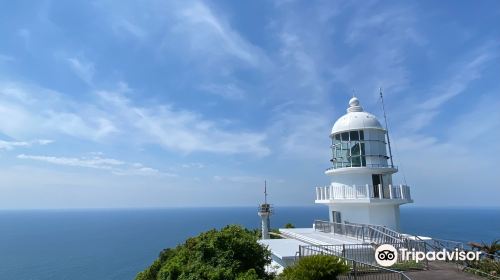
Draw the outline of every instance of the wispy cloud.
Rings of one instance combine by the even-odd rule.
[[[81,58],[73,57],[69,57],[71,58],[67,58],[67,62],[68,62],[71,68],[80,79],[86,83],[90,85],[92,82],[95,70],[94,64],[92,62],[85,60]]]
[[[488,42],[460,58],[455,63],[451,64],[448,70],[448,74],[441,78],[443,80],[431,89],[425,100],[421,101],[419,105],[415,106],[415,113],[410,117],[406,123],[413,131],[417,131],[429,124],[439,115],[441,108],[448,101],[467,91],[471,83],[481,78],[482,73],[490,62],[498,58],[498,47],[490,42]]]
[[[200,86],[200,89],[206,92],[222,97],[226,99],[235,100],[240,100],[245,98],[245,94],[244,90],[243,90],[234,84],[208,84]]]
[[[9,55],[3,54],[0,53],[0,62],[11,62],[15,60],[15,58],[14,57]]]
[[[217,175],[212,177],[214,181],[223,182],[221,181],[236,183],[250,183],[255,184],[264,182],[264,179],[259,177],[253,176],[221,176]]]
[[[126,140],[157,144],[169,150],[178,151],[187,153],[196,152],[204,152],[230,154],[253,154],[257,156],[264,156],[270,154],[270,149],[265,145],[266,135],[261,133],[250,132],[227,128],[220,124],[205,118],[198,113],[189,110],[175,109],[169,104],[146,107],[135,105],[133,101],[126,97],[125,89],[121,86],[117,92],[107,91],[97,91],[91,103],[82,102],[76,103],[59,93],[41,88],[16,84],[7,84],[3,88],[0,84],[0,113],[13,121],[0,123],[0,132],[14,138],[20,138],[24,136],[42,134],[47,135],[60,133],[81,139],[88,139],[94,141],[100,141],[108,137],[122,135],[133,131],[133,137],[127,137]],[[39,92],[48,93],[43,100],[38,98]],[[57,111],[62,109],[66,111]]]
[[[405,62],[409,52],[425,45],[426,40],[418,28],[418,14],[411,6],[393,5],[389,7],[373,1],[361,6],[352,4],[350,11],[353,15],[348,20],[342,47],[357,48],[361,50],[351,54],[347,60],[341,59],[332,70],[335,80],[343,84],[349,89],[355,89],[356,95],[370,99],[374,99],[378,88],[382,87],[388,92],[395,95],[407,88],[411,81],[409,71]]]
[[[172,173],[164,173],[154,168],[148,167],[140,163],[128,163],[120,160],[98,156],[86,157],[64,157],[32,155],[21,154],[16,157],[25,160],[31,160],[49,163],[52,164],[65,166],[78,167],[105,170],[117,175],[156,175],[177,176]]]
[[[185,163],[181,165],[184,168],[198,168],[198,169],[206,167],[205,166],[205,164],[197,162],[193,162],[189,163]]]
[[[127,32],[126,33],[131,35],[135,38],[141,40],[145,39],[147,37],[147,33],[143,28],[129,20],[124,18],[119,18],[121,19],[117,19],[112,23],[113,29],[114,31],[119,34],[123,32]]]
[[[12,141],[0,140],[0,150],[12,150],[18,147],[30,147],[34,145],[46,145],[54,142],[54,141],[46,139],[39,139],[41,140],[25,141]]]
[[[257,156],[264,156],[270,154],[270,149],[263,143],[266,139],[266,135],[261,133],[234,131],[221,127],[215,122],[204,118],[199,114],[187,110],[175,109],[171,105],[153,106],[146,108],[134,105],[132,101],[119,93],[102,91],[97,93],[100,98],[123,120],[132,126],[134,130],[140,131],[140,141],[159,144],[166,149],[188,153],[195,152],[205,152],[229,154],[253,154]]]
[[[277,116],[268,132],[273,136],[273,139],[277,139],[280,147],[281,155],[286,158],[305,158],[308,160],[320,161],[324,159],[328,159],[329,150],[328,149],[329,143],[328,132],[331,128],[332,124],[327,115],[317,112],[303,110],[299,112],[295,111],[286,111],[282,112]]]
[[[0,83],[0,114],[9,122],[0,122],[0,132],[14,139],[24,138],[41,137],[38,135],[51,135],[55,137],[58,134],[64,134],[83,139],[88,139],[93,141],[97,141],[117,131],[106,110],[102,110],[91,103],[80,102],[76,102],[67,96],[55,91],[34,85],[14,82]]]
[[[30,49],[31,39],[31,32],[29,29],[25,28],[20,28],[22,29],[17,30],[17,35],[20,37],[24,44],[24,47],[28,50]]]
[[[184,39],[187,39],[189,43],[189,51],[195,52],[201,55],[208,60],[207,54],[211,55],[211,59],[229,56],[236,58],[242,62],[254,67],[258,67],[267,62],[264,53],[260,49],[243,38],[240,33],[234,30],[229,23],[220,16],[215,14],[212,9],[203,2],[193,1],[185,1],[175,6],[173,10],[175,18],[174,27],[170,30],[176,35],[182,34]]]

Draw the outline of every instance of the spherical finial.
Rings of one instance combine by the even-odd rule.
[[[347,112],[362,112],[363,110],[357,97],[352,97],[349,102],[349,109],[348,107]]]
[[[352,97],[349,102],[350,107],[352,107],[359,106],[359,102],[358,98],[354,97]]]

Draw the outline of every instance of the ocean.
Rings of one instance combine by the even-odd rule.
[[[163,248],[172,247],[182,242],[187,238],[212,228],[219,228],[229,224],[239,224],[249,228],[259,228],[260,222],[256,207],[243,207],[239,208],[175,208],[153,209],[85,210],[0,210],[0,280],[119,280],[134,279],[136,274],[149,266]],[[402,231],[404,232],[466,242],[471,241],[490,241],[500,238],[500,209],[451,209],[402,207],[401,212]],[[280,227],[289,222],[298,227],[311,227],[314,219],[327,219],[328,212],[325,207],[318,206],[310,207],[276,207],[274,215],[271,220],[272,227]]]

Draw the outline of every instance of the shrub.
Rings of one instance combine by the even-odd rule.
[[[348,272],[350,268],[343,260],[335,256],[321,255],[315,255],[313,256],[309,256],[302,258],[295,264],[286,268],[278,278],[280,280],[330,280],[337,279],[337,276]]]
[[[213,230],[203,233],[196,237],[190,238],[184,243],[173,249],[167,249],[162,251],[158,259],[147,269],[137,275],[136,280],[246,280],[271,279],[272,276],[265,273],[265,266],[270,263],[270,252],[259,244],[255,232],[244,229],[239,226],[233,225],[226,227],[219,231]]]

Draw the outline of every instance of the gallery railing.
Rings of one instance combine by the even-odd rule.
[[[382,185],[342,185],[334,186],[316,187],[316,200],[320,201],[323,200],[350,199],[397,199],[410,201],[411,199],[410,187],[406,185]]]

